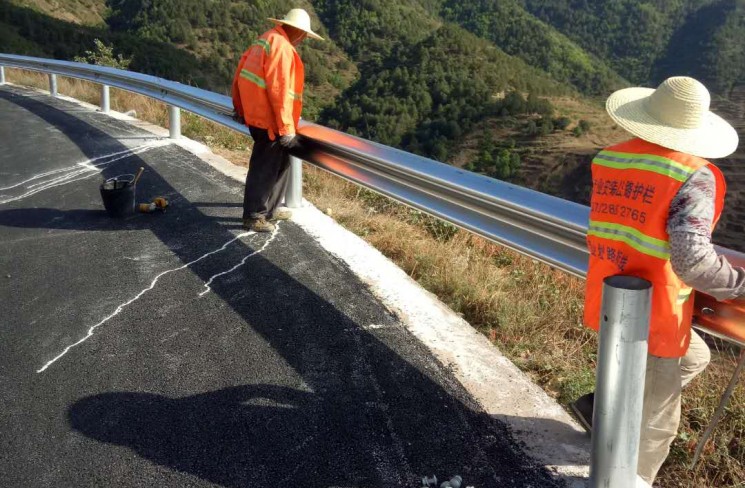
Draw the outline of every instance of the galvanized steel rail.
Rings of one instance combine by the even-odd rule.
[[[299,130],[302,146],[295,154],[309,163],[396,200],[581,278],[586,275],[588,256],[585,241],[589,212],[588,207],[474,173],[308,122],[302,121]],[[170,105],[172,138],[179,135],[174,131],[176,108],[180,108],[247,135],[249,129],[232,119],[232,102],[230,97],[157,77],[111,68],[79,63],[14,55],[0,54],[0,66],[24,69],[85,80],[141,94]],[[707,304],[712,309],[708,316],[730,317],[740,309],[712,302]],[[737,263],[745,265],[745,255],[724,249],[719,249]],[[745,347],[744,339],[714,330],[714,334]],[[103,110],[108,110],[108,88],[102,88]]]

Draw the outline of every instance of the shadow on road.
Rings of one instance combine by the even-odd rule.
[[[69,407],[68,418],[72,428],[98,441],[127,447],[152,462],[225,486],[288,486],[317,487],[340,486],[420,486],[421,477],[435,472],[442,476],[460,473],[468,484],[481,488],[503,486],[499,479],[525,480],[524,486],[554,486],[547,473],[531,465],[522,454],[516,454],[506,429],[480,411],[461,387],[446,376],[403,358],[392,346],[360,327],[355,319],[332,304],[316,281],[326,280],[339,289],[354,287],[372,304],[375,300],[360,283],[333,283],[333,277],[302,277],[302,283],[261,254],[252,258],[249,271],[243,272],[240,294],[232,284],[216,280],[211,289],[276,351],[314,393],[279,386],[249,385],[174,399],[143,392],[112,392],[84,397]],[[178,210],[159,216],[159,226],[146,219],[114,223],[98,211],[41,209],[8,210],[0,213],[0,225],[87,230],[116,230],[118,226],[149,229],[185,264],[234,238],[228,227],[199,210],[212,204],[189,202],[178,190],[137,155],[114,168],[104,168],[104,178],[145,166],[149,193],[167,196]],[[125,151],[127,147],[80,116],[73,116],[50,105],[46,97],[16,95],[0,89],[0,97],[27,110],[61,131],[90,158],[98,157],[103,140],[108,150]],[[289,233],[286,254],[310,249],[298,227],[288,223],[279,233]],[[395,319],[378,305],[374,306],[377,321],[395,325]],[[318,268],[327,267],[332,276],[341,269],[332,259],[319,259]],[[206,282],[213,273],[205,266],[190,270]],[[245,255],[255,250],[240,240],[235,245],[245,247]],[[182,151],[172,147],[160,150]]]

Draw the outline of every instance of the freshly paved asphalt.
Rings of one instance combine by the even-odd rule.
[[[464,390],[344,266],[289,221],[273,236],[251,234],[238,239],[243,188],[174,144],[142,149],[159,142],[154,135],[79,106],[6,85],[0,89],[0,446],[0,485],[9,487],[166,486],[281,487],[419,487],[423,476],[436,473],[440,480],[457,473],[473,487],[555,487],[544,471],[531,466],[500,424],[483,414]],[[136,191],[141,202],[159,194],[172,202],[168,212],[114,220],[104,214],[98,189],[101,177],[134,172],[141,166],[147,167]],[[245,264],[214,279],[209,293],[204,283],[245,260]],[[93,335],[51,362],[95,327]],[[99,170],[76,164],[87,160]]]

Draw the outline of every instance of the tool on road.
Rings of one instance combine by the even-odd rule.
[[[148,203],[142,203],[138,205],[139,212],[144,213],[150,213],[156,210],[164,211],[169,205],[168,200],[163,197],[155,197],[152,202]]]
[[[144,167],[140,167],[136,176],[133,184],[137,185],[136,184],[140,178],[145,169]]]
[[[105,180],[100,186],[100,191],[104,206],[109,216],[114,217],[124,217],[133,214],[135,210],[135,175],[129,174],[123,174]]]

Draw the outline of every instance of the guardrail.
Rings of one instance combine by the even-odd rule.
[[[309,163],[363,186],[583,279],[586,273],[588,257],[585,241],[589,212],[588,207],[467,171],[302,120],[299,131],[303,145],[295,155]],[[232,101],[230,97],[148,75],[87,64],[4,54],[0,54],[0,66],[31,70],[50,74],[50,87],[56,95],[56,74],[102,84],[102,111],[109,111],[109,86],[144,95],[169,105],[171,137],[179,137],[178,107],[249,136],[248,129],[232,119]],[[696,311],[697,328],[745,348],[745,302],[719,302],[702,294],[697,294]],[[745,267],[745,254],[719,248],[735,264]],[[293,201],[299,202],[300,174],[298,163],[294,168]],[[0,84],[5,79],[0,70]]]

